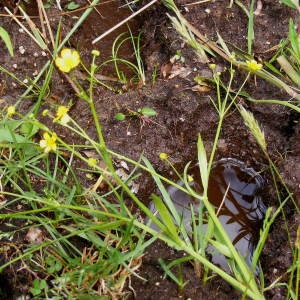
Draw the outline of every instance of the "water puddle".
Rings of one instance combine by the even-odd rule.
[[[219,219],[238,252],[245,258],[249,266],[251,266],[251,258],[259,237],[259,233],[266,209],[259,194],[263,184],[263,178],[251,168],[247,168],[244,163],[231,158],[222,159],[215,164],[211,172],[209,183],[208,194],[209,201],[216,207],[216,211]],[[177,189],[172,186],[168,188],[168,192],[172,199],[178,212],[181,216],[187,230],[191,232],[191,213],[190,206],[192,205],[195,212],[198,212],[199,204],[192,197]],[[205,250],[212,255],[212,262],[218,265],[224,269],[229,270],[228,264],[224,256],[219,253],[210,246]],[[189,174],[193,176],[194,180],[191,184],[194,189],[201,193],[201,188],[199,170],[198,165],[189,171]],[[203,224],[203,232],[205,233],[207,225]],[[150,207],[154,213],[155,209],[153,204]],[[184,185],[180,181],[179,185]]]

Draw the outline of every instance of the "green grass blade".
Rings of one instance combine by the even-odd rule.
[[[76,23],[63,40],[60,44],[57,49],[57,52],[59,52],[69,40],[71,36],[72,36],[85,20],[92,11],[93,11],[94,7],[95,6],[101,1],[99,0],[95,0],[91,2],[89,8],[87,8],[84,12],[79,18]]]
[[[2,39],[6,46],[10,55],[10,56],[14,56],[13,47],[10,37],[8,33],[4,28],[0,26],[0,38]]]
[[[173,238],[174,238],[175,241],[180,243],[181,241],[177,233],[178,227],[175,226],[174,221],[172,217],[167,208],[163,202],[157,195],[153,194],[152,195],[151,197],[157,209],[163,223],[165,224],[167,233]]]
[[[299,87],[300,87],[300,79],[299,70],[295,70],[288,60],[287,60],[285,56],[282,55],[277,58],[277,62],[279,63],[281,67],[295,84]]]
[[[175,206],[171,198],[163,184],[158,176],[154,175],[155,173],[153,168],[149,161],[144,157],[143,156],[143,160],[149,170],[152,171],[152,175],[156,183],[156,184],[160,191],[162,195],[163,200],[168,208],[174,220],[174,224],[179,228],[184,240],[187,243],[192,247],[191,243],[185,228],[182,225],[182,219],[177,211]]]
[[[160,258],[158,261],[163,269],[166,275],[170,277],[178,286],[181,290],[188,282],[189,281],[184,282],[182,277],[182,273],[180,271],[179,274],[176,276],[171,270],[171,264],[166,264],[163,259]],[[176,261],[178,266],[180,269],[180,259],[179,259],[177,260]],[[185,257],[183,261],[186,261],[186,259]]]
[[[286,5],[292,8],[298,9],[297,8],[299,7],[299,3],[297,6],[297,0],[283,0],[279,1]]]
[[[248,54],[252,55],[252,47],[254,39],[254,0],[252,0],[250,6],[249,16],[248,25],[247,42],[248,40]]]
[[[207,157],[204,145],[200,134],[199,133],[197,145],[198,153],[198,159],[199,163],[200,175],[204,191],[207,191],[208,183],[208,178],[209,176],[208,171],[207,167],[208,169]]]
[[[296,31],[295,26],[295,24],[292,19],[290,19],[289,24],[289,38],[293,51],[299,60],[300,56],[300,37]]]

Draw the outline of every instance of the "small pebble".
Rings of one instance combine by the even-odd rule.
[[[19,52],[22,54],[26,53],[25,52],[25,50],[24,46],[20,46],[19,48]]]

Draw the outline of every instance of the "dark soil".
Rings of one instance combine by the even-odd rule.
[[[149,159],[157,171],[168,176],[172,176],[171,170],[159,160],[159,153],[164,152],[170,155],[170,160],[181,172],[188,161],[196,161],[196,148],[197,137],[200,132],[209,153],[211,148],[218,120],[216,111],[211,103],[210,97],[215,97],[212,91],[198,92],[191,90],[195,83],[193,79],[196,75],[209,75],[210,71],[207,65],[202,64],[188,45],[184,44],[171,25],[166,15],[166,8],[161,4],[157,4],[144,13],[132,23],[132,27],[143,31],[142,52],[149,81],[145,87],[130,89],[120,95],[103,87],[96,87],[95,98],[98,115],[102,123],[107,144],[110,149],[134,159],[138,159],[142,153]],[[148,248],[141,267],[138,272],[146,281],[141,280],[133,276],[131,284],[134,290],[136,299],[238,299],[241,295],[217,276],[204,285],[195,275],[192,266],[188,263],[184,265],[183,272],[188,283],[183,290],[179,291],[177,285],[169,279],[163,278],[164,274],[157,260],[162,257],[166,262],[183,254],[169,248],[161,242],[157,242]],[[300,202],[300,167],[300,138],[299,115],[284,106],[248,103],[240,99],[248,110],[252,111],[265,133],[270,157],[278,167],[295,200]],[[229,43],[243,50],[247,50],[247,19],[243,11],[236,5],[228,9],[229,1],[217,1],[188,6],[184,5],[189,1],[181,0],[176,2],[189,22],[210,39],[217,40],[217,32]],[[265,205],[277,208],[279,204],[268,168],[268,161],[243,123],[237,110],[233,108],[224,121],[216,159],[231,157],[240,160],[261,173],[266,182],[263,201]],[[261,262],[267,286],[279,277],[284,275],[292,261],[291,245],[294,241],[299,219],[290,200],[285,207],[286,225],[283,216],[279,216],[272,229],[262,255]],[[0,23],[11,35],[16,55],[10,58],[2,41],[0,39],[0,65],[11,71],[22,80],[34,78],[50,55],[42,52],[11,18],[1,16]],[[293,16],[293,11],[273,0],[264,0],[261,13],[255,17],[255,35],[254,50],[257,60],[269,60],[275,52],[269,50],[287,36],[289,18]],[[106,7],[97,7],[105,19],[94,12],[70,40],[69,46],[79,49],[85,62],[89,62],[91,50],[95,48],[103,52],[102,60],[108,60],[113,39],[127,27],[108,37],[105,43],[100,42],[93,46],[90,42],[107,29],[130,13],[117,8],[120,4],[117,0],[113,12]],[[92,137],[96,134],[87,105],[78,99],[69,84],[62,75],[55,71],[48,98],[44,100],[43,108],[51,107],[52,103],[67,105],[72,98],[73,104],[70,113],[87,131]],[[171,79],[160,75],[152,86],[150,80],[155,65],[159,71],[177,51],[181,51],[185,61],[182,67],[191,69],[191,73],[183,79],[178,76]],[[288,96],[277,88],[257,78],[247,84],[246,89],[255,99],[288,99]],[[25,89],[1,71],[0,76],[0,106],[13,105]],[[5,286],[10,286],[10,292],[5,295],[7,300],[23,293],[21,286],[26,286],[26,280],[16,271],[8,269],[0,277],[0,290],[5,290]],[[151,107],[159,113],[151,124],[143,124],[139,118],[129,118],[121,122],[114,119],[114,115],[118,112],[126,113],[130,110],[136,110],[143,107]],[[140,181],[139,197],[148,204],[150,194],[156,190],[154,184],[149,176],[144,175]],[[274,288],[266,293],[267,299],[284,299],[287,290],[283,286]],[[64,34],[69,31],[74,21],[71,14],[64,17],[62,29]],[[52,8],[46,11],[52,16],[50,20],[54,33],[58,22],[57,10]],[[29,110],[35,98],[23,99],[18,109],[25,112]],[[58,133],[70,143],[74,142],[74,137],[59,127]],[[225,62],[215,58],[210,58],[221,70],[227,66]],[[246,74],[240,73],[236,78],[234,84],[238,86]],[[32,14],[37,14],[35,4],[29,4],[27,9]],[[128,59],[132,59],[130,47],[122,54]],[[106,68],[105,73],[109,75],[114,69]],[[286,226],[291,234],[291,241],[287,236]],[[14,6],[13,1],[7,1],[6,5]],[[76,1],[82,5],[86,5],[87,1]],[[2,2],[0,13],[5,13]],[[60,1],[63,8],[67,1]],[[242,1],[245,5],[250,1]],[[114,14],[121,11],[120,16]]]

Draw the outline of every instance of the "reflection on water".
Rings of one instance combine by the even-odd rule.
[[[263,178],[252,169],[246,167],[244,163],[234,159],[229,158],[218,161],[214,166],[211,172],[208,190],[208,200],[215,206],[218,217],[239,253],[246,258],[248,265],[251,266],[251,257],[257,243],[259,236],[259,231],[263,221],[264,215],[266,209],[258,193],[263,183]],[[169,187],[168,191],[178,211],[181,216],[187,230],[191,231],[191,215],[190,206],[193,205],[194,211],[198,212],[199,204],[192,197],[173,187]],[[210,245],[206,251],[212,254],[212,261],[228,271],[228,265],[224,256],[218,253]],[[201,193],[199,170],[198,165],[189,171],[195,181],[191,184],[194,189]],[[207,225],[203,224],[204,233]],[[156,210],[152,204],[151,209]]]
[[[208,196],[209,200],[214,206],[218,207],[218,217],[239,253],[246,258],[248,264],[251,265],[251,255],[258,241],[260,228],[264,217],[264,213],[266,209],[258,193],[263,183],[262,177],[256,173],[253,169],[248,168],[241,162],[231,159],[225,159],[216,164],[212,171],[209,183]],[[221,255],[214,254],[212,260],[224,267],[224,259]],[[226,196],[223,203],[222,202],[225,194]]]

